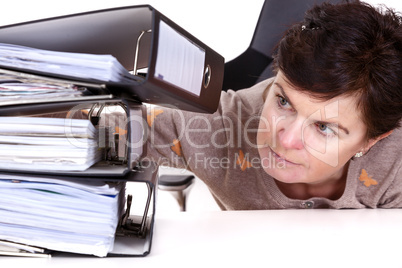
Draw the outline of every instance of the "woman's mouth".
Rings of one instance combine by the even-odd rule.
[[[269,148],[273,157],[278,161],[287,165],[300,165],[296,163],[288,160],[275,152],[270,146]]]

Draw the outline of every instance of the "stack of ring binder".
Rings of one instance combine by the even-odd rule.
[[[50,196],[58,193],[44,184],[60,182],[60,188],[65,186],[63,182],[103,182],[102,187],[115,187],[119,191],[98,193],[117,198],[113,203],[117,211],[114,229],[113,246],[106,252],[100,253],[65,251],[100,256],[145,256],[150,253],[155,219],[155,199],[157,179],[157,165],[145,161],[147,136],[146,103],[197,112],[211,113],[217,110],[222,87],[224,59],[217,53],[152,7],[148,5],[141,5],[100,10],[27,22],[0,27],[0,145],[5,151],[0,154],[0,178],[5,184],[22,182],[21,189],[34,182],[37,187],[35,194]],[[37,245],[28,245],[25,240],[11,242],[10,236],[2,235],[0,223],[0,243],[9,249],[8,253],[29,254],[26,250]],[[62,132],[47,132],[45,125],[57,126],[63,117]],[[112,72],[110,76],[95,69],[102,64],[96,64],[96,59],[107,62],[105,69]],[[128,191],[137,186],[142,187],[144,195],[132,194]],[[59,248],[44,247],[45,253],[63,251]],[[80,120],[84,120],[87,132],[79,128]],[[86,157],[79,157],[83,152],[93,158],[91,163]],[[53,224],[51,228],[62,230],[63,226]],[[18,153],[12,153],[12,149],[22,151]],[[126,188],[127,194],[118,187]],[[90,64],[94,55],[95,64]],[[122,191],[125,197],[118,196]],[[2,48],[5,56],[1,58]],[[15,242],[15,248],[9,245]],[[60,64],[59,57],[64,58]]]

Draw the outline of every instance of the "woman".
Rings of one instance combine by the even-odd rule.
[[[276,76],[248,89],[235,92],[222,93],[220,107],[214,115],[196,114],[167,109],[151,110],[149,116],[150,134],[148,146],[148,157],[160,164],[188,169],[205,182],[222,209],[340,208],[382,208],[402,207],[402,161],[401,146],[402,130],[399,126],[402,115],[402,36],[401,18],[389,10],[383,12],[361,2],[354,2],[335,5],[325,4],[313,8],[307,12],[304,21],[291,27],[280,42],[274,59]]]

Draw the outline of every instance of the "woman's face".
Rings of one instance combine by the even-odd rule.
[[[326,101],[321,101],[297,90],[287,82],[283,73],[279,72],[267,96],[262,113],[257,136],[257,142],[262,163],[265,171],[277,180],[286,183],[320,183],[341,177],[345,165],[357,152],[364,151],[367,145],[365,137],[366,127],[360,118],[361,114],[356,107],[355,98],[342,96]]]

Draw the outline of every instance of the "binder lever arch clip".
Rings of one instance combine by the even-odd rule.
[[[132,195],[127,195],[127,205],[125,213],[122,216],[116,231],[116,236],[127,236],[144,237],[146,234],[146,223],[148,212],[150,208],[152,197],[152,188],[148,183],[147,185],[148,191],[148,195],[144,210],[144,214],[140,217],[134,218],[130,217],[130,213],[132,204]]]
[[[139,50],[140,42],[144,34],[149,33],[153,32],[152,31],[151,29],[147,30],[142,30],[140,34],[137,39],[135,51],[134,63],[133,68],[133,73],[134,75],[138,75],[138,64]]]

